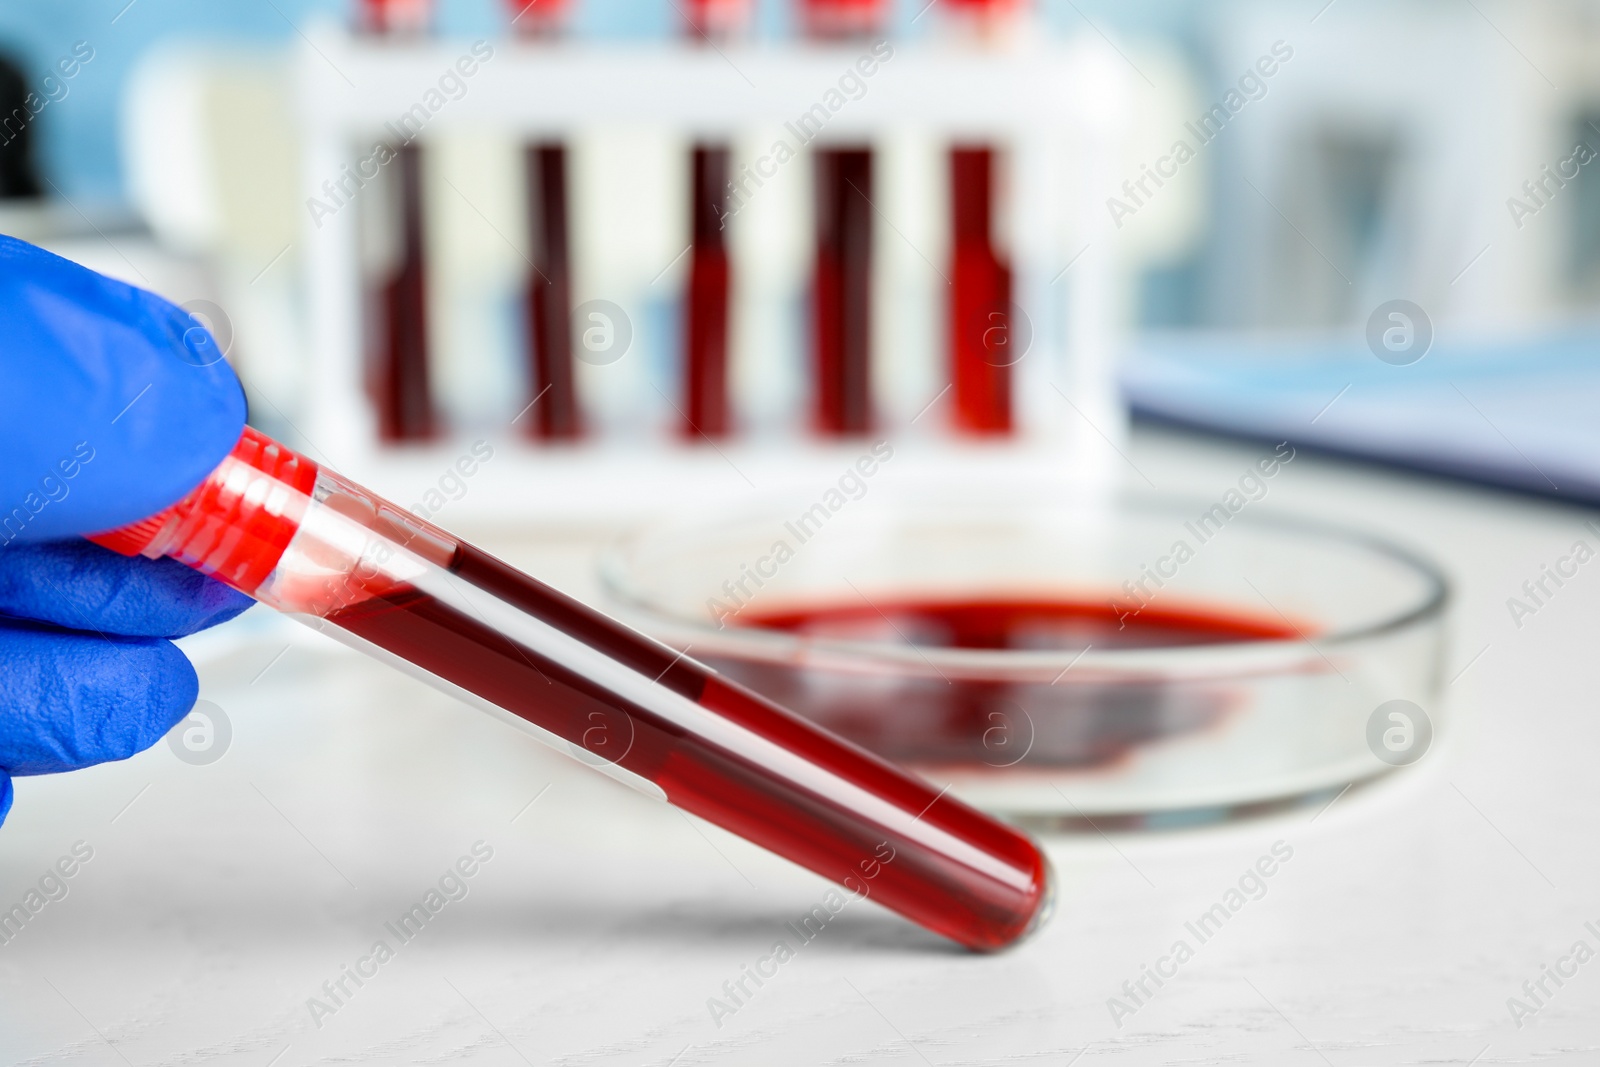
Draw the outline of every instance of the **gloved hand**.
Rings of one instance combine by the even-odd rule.
[[[0,822],[14,799],[10,776],[57,772],[128,757],[156,742],[193,707],[199,685],[192,667],[170,640],[236,616],[251,600],[171,560],[126,559],[80,538],[144,518],[183,498],[228,454],[242,430],[246,408],[240,385],[211,338],[192,316],[158,297],[94,273],[25,243],[0,235]]]

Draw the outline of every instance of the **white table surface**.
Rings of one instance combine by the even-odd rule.
[[[720,1027],[706,1006],[826,891],[824,881],[545,750],[536,742],[267,613],[208,651],[201,694],[224,709],[235,731],[228,753],[212,766],[187,766],[163,744],[129,761],[70,775],[19,780],[15,809],[0,835],[0,908],[9,908],[80,840],[94,855],[0,953],[0,1062],[27,1064],[722,1064],[1458,1064],[1600,1062],[1600,960],[1586,962],[1519,1030],[1506,1001],[1581,938],[1600,952],[1600,860],[1600,562],[1591,563],[1518,630],[1504,602],[1580,536],[1585,511],[1301,457],[1272,483],[1271,505],[1367,526],[1433,549],[1457,581],[1445,739],[1415,767],[1315,809],[1187,832],[1053,838],[1047,844],[1063,883],[1055,922],[1020,950],[988,957],[962,954],[872,904],[852,905]],[[1106,1005],[1278,840],[1294,850],[1261,899],[1248,904],[1120,1028]],[[1141,430],[1130,458],[1158,487],[1203,495],[1229,486],[1261,450]],[[402,945],[385,929],[479,840],[494,854],[414,940]],[[588,589],[586,543],[575,538],[530,549],[487,543],[576,592]],[[383,937],[398,950],[335,1011],[314,1022],[306,1002]]]

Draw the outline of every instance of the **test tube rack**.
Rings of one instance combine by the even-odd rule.
[[[894,441],[899,472],[1105,484],[1120,477],[1126,420],[1113,378],[1125,296],[1100,194],[1121,176],[1121,136],[1130,117],[1128,71],[1108,45],[1096,38],[1052,41],[1034,35],[1010,45],[962,46],[957,42],[894,41],[894,68],[874,80],[870,91],[833,116],[816,143],[862,143],[904,124],[1001,145],[1008,156],[1015,301],[1032,319],[1032,345],[1012,371],[1017,432],[999,442],[956,438],[935,414],[875,429],[871,437]],[[864,53],[862,44],[757,43],[696,46],[688,42],[593,42],[496,39],[494,61],[476,73],[472,91],[431,118],[418,143],[453,129],[493,129],[531,141],[606,122],[653,123],[703,136],[728,136],[802,115]],[[732,438],[713,445],[671,437],[645,450],[600,438],[555,446],[507,435],[495,439],[494,490],[464,496],[458,519],[579,523],[611,521],[771,488],[832,482],[865,448],[864,442],[799,435],[781,442]],[[306,447],[405,503],[469,450],[470,437],[401,445],[380,444],[363,384],[363,285],[356,212],[341,212],[306,226],[305,265],[311,365],[301,424]],[[302,171],[308,197],[385,135],[385,127],[470,48],[471,42],[431,38],[367,39],[326,23],[309,32],[295,66],[304,143]]]

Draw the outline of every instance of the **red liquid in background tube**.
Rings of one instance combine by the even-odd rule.
[[[682,696],[886,801],[983,855],[983,871],[919,840],[857,816],[848,798],[817,793],[698,736],[518,643],[485,622],[412,587],[400,587],[329,615],[326,620],[574,743],[661,788],[671,802],[883,904],[971,948],[996,948],[1015,940],[1038,919],[1047,889],[1046,863],[1026,837],[790,714],[470,546],[460,544],[448,570],[453,575],[650,677]]]
[[[728,347],[730,267],[722,221],[726,210],[730,150],[725,146],[699,145],[692,149],[692,246],[686,314],[685,436],[722,438],[729,432],[728,375]]]
[[[995,151],[987,147],[951,149],[952,242],[948,329],[956,427],[973,434],[1005,434],[1012,430],[1012,365],[1018,357],[1012,354],[1013,335],[1011,325],[1012,279],[1010,267],[996,255],[992,233]]]
[[[869,149],[821,148],[815,153],[816,253],[813,300],[813,357],[815,425],[823,435],[865,434],[871,427],[871,367],[870,363],[872,243],[872,154]]]
[[[524,433],[539,439],[558,440],[577,438],[581,433],[571,335],[571,277],[568,244],[568,208],[565,146],[558,143],[530,145],[525,151],[529,217],[533,255],[528,287],[528,331],[531,404]]]
[[[386,441],[422,440],[433,436],[435,424],[428,365],[426,254],[424,231],[421,149],[410,143],[397,148],[396,168],[400,207],[400,255],[398,264],[382,291],[383,327],[382,341],[375,354],[371,385],[376,407],[379,435]]]
[[[398,230],[399,261],[378,292],[377,338],[369,354],[368,389],[373,400],[379,437],[390,442],[422,440],[433,436],[436,428],[428,365],[426,258],[421,150],[415,143],[396,146],[395,184],[399,209],[397,218],[383,221]],[[358,21],[361,31],[379,37],[415,37],[429,32],[433,11],[433,0],[360,0]]]

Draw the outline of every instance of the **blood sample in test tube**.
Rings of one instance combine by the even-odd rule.
[[[547,137],[524,146],[528,218],[532,258],[527,287],[527,332],[530,409],[525,433],[542,440],[571,440],[582,434],[571,333],[571,268],[569,242],[568,153],[564,141]],[[554,40],[562,34],[569,4],[563,0],[509,0],[513,31],[526,40]]]
[[[833,146],[818,147],[814,155],[816,243],[812,308],[814,425],[820,433],[831,436],[867,433],[872,423],[871,370],[872,183],[873,157],[870,146]],[[819,41],[867,37],[881,30],[886,5],[880,0],[801,0],[802,24],[807,35]]]
[[[1012,430],[1012,272],[995,248],[992,229],[997,152],[991,145],[955,146],[949,152],[952,223],[948,329],[955,423],[958,430],[976,434],[1006,434]]]
[[[728,360],[730,267],[724,224],[726,212],[730,149],[725,143],[696,143],[692,150],[691,177],[691,245],[686,312],[684,378],[685,436],[719,438],[729,433]]]
[[[818,431],[829,436],[860,434],[870,431],[872,415],[871,381],[872,161],[870,147],[827,147],[818,149],[814,156],[816,241],[812,316],[813,324],[814,423]]]
[[[436,430],[429,372],[425,227],[421,149],[414,140],[393,147],[396,154],[393,176],[397,217],[385,221],[396,227],[396,257],[378,291],[379,321],[369,351],[369,390],[375,403],[379,438],[392,442],[426,439]],[[390,37],[423,34],[431,27],[432,0],[363,0],[360,26],[369,34]]]
[[[955,429],[980,436],[1006,434],[1013,430],[1012,367],[1019,355],[1014,345],[1026,343],[1013,333],[1012,271],[995,244],[994,220],[1001,154],[993,144],[980,142],[953,145],[949,153],[951,209],[951,255],[947,331]],[[943,0],[942,21],[968,43],[981,45],[995,41],[1011,26],[1021,7],[1019,0]]]
[[[731,272],[727,246],[726,222],[732,154],[726,141],[701,139],[691,149],[691,245],[688,288],[685,301],[683,433],[688,437],[720,438],[730,431],[728,353]],[[690,43],[712,45],[731,39],[744,29],[749,13],[749,0],[690,0],[687,9],[687,35]]]
[[[247,427],[229,457],[183,500],[148,518],[90,539],[122,554],[173,558],[538,737],[616,779],[710,821],[964,946],[987,950],[1009,946],[1039,927],[1051,910],[1050,865],[1029,837],[708,669],[682,653],[647,638]]]
[[[526,145],[524,152],[532,263],[528,284],[528,330],[530,363],[531,417],[528,433],[535,438],[554,440],[577,438],[581,432],[571,334],[571,272],[568,240],[567,149],[563,142],[551,140]]]

